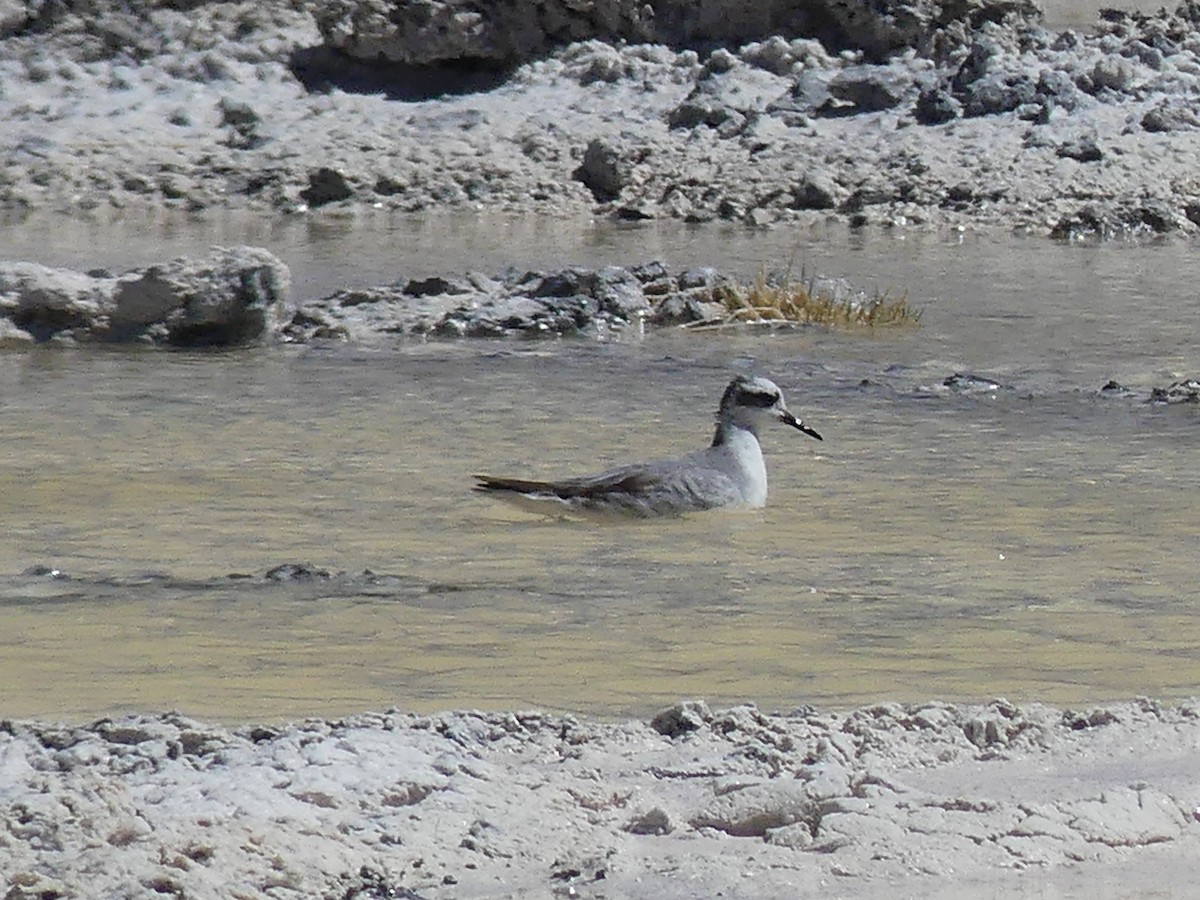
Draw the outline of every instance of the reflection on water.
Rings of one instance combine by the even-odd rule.
[[[1200,672],[1195,576],[1198,409],[1099,397],[1095,390],[1111,376],[1140,390],[1200,371],[1194,345],[1196,263],[1183,244],[1078,247],[1012,240],[894,239],[737,232],[572,230],[560,225],[558,243],[516,251],[489,231],[446,230],[440,258],[428,230],[359,233],[359,256],[337,235],[305,253],[299,236],[280,241],[302,284],[331,278],[321,260],[358,261],[357,284],[414,274],[389,262],[407,251],[429,271],[640,259],[659,254],[677,268],[704,262],[748,272],[789,255],[867,287],[901,286],[926,310],[921,331],[870,337],[830,334],[666,335],[614,343],[399,344],[388,348],[292,348],[207,354],[52,350],[0,356],[0,485],[6,535],[0,554],[2,716],[73,716],[170,707],[220,719],[281,718],[395,705],[407,708],[547,706],[595,713],[646,712],[687,695],[781,707],[937,697],[1075,702],[1139,694],[1193,694]],[[563,474],[695,447],[710,438],[712,410],[730,372],[752,368],[778,380],[791,402],[827,439],[817,446],[782,428],[763,435],[772,486],[766,510],[621,525],[544,520],[470,493],[472,472]],[[304,559],[334,570],[382,572],[395,580],[270,585],[218,579]],[[965,369],[1012,386],[989,397],[926,389]],[[17,576],[35,562],[65,569],[72,581]]]

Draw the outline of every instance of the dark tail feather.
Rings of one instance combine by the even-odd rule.
[[[493,491],[507,491],[519,493],[532,493],[553,494],[557,493],[552,485],[544,481],[528,480],[513,478],[482,475],[474,475],[477,483],[473,489],[484,492]]]

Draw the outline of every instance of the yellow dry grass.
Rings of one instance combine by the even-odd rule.
[[[750,286],[728,281],[714,290],[714,299],[724,305],[725,317],[717,322],[695,323],[694,327],[723,327],[748,324],[782,326],[796,324],[812,324],[832,328],[848,328],[917,327],[922,313],[910,306],[906,294],[892,300],[885,292],[869,300],[861,297],[840,299],[831,292],[813,289],[812,283],[785,281],[781,284],[773,284],[761,273]]]

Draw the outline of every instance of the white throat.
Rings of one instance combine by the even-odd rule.
[[[767,497],[767,473],[759,441],[755,433],[748,428],[735,423],[722,423],[719,435],[719,445],[731,458],[734,463],[737,478],[746,504],[753,507],[760,507],[765,505]]]

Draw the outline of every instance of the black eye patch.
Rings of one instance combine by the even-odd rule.
[[[774,405],[778,400],[778,395],[767,394],[756,392],[744,392],[740,393],[739,402],[745,406],[759,408],[768,408]]]

